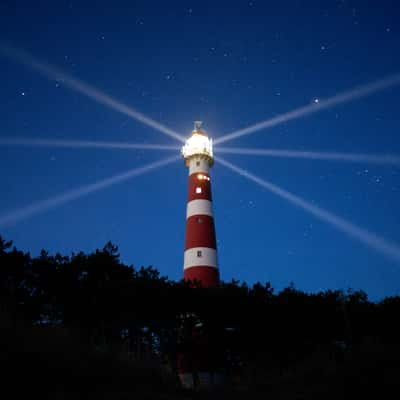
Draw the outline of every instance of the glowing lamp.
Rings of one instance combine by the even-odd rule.
[[[213,164],[213,156],[212,139],[208,138],[205,132],[200,129],[201,125],[201,121],[196,121],[194,130],[192,131],[192,135],[186,142],[181,151],[183,157],[187,165],[191,158],[195,157],[194,156],[206,159],[209,162],[210,166]]]

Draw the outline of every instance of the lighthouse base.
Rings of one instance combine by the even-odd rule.
[[[206,266],[195,266],[197,267],[192,267],[184,269],[184,280],[187,281],[196,282],[194,281],[200,282],[202,287],[217,287],[219,284],[219,271],[217,268]]]

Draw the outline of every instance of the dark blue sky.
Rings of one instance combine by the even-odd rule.
[[[128,1],[98,2],[64,1],[1,1],[0,6],[0,39],[56,66],[186,136],[191,132],[193,119],[204,120],[204,127],[214,138],[337,93],[400,72],[400,12],[396,1]],[[364,289],[373,300],[400,293],[400,263],[385,257],[216,163],[212,171],[214,203],[221,273],[223,280],[270,281],[277,290],[291,283],[308,292],[327,288]],[[171,278],[180,280],[182,273],[187,181],[187,171],[182,162],[178,162],[0,229],[0,234],[24,250],[36,255],[43,247],[51,252],[93,251],[110,239],[119,246],[123,261],[138,266],[152,264]],[[96,102],[1,55],[0,137],[115,141],[180,145],[169,137]],[[387,239],[400,243],[400,170],[398,166],[231,155],[223,155],[228,160]],[[365,153],[400,153],[399,118],[400,86],[232,141],[227,146]],[[1,194],[0,215],[78,187],[174,154],[173,152],[141,150],[71,149],[0,146]]]

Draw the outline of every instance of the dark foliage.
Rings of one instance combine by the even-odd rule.
[[[207,289],[169,280],[152,267],[138,269],[121,263],[117,247],[110,243],[90,254],[50,255],[44,251],[36,258],[18,250],[0,237],[0,361],[6,368],[3,387],[14,393],[40,393],[42,398],[127,398],[133,394],[139,394],[148,398],[180,398],[194,395],[180,391],[176,381],[175,360],[177,348],[184,331],[181,318],[200,320],[212,339],[212,350],[219,358],[216,362],[230,381],[218,398],[238,398],[249,393],[254,397],[287,398],[335,398],[353,394],[363,395],[376,391],[381,394],[397,384],[400,354],[398,317],[400,310],[400,297],[389,297],[378,303],[370,302],[365,292],[333,290],[310,294],[297,290],[293,285],[275,294],[270,284],[257,283],[250,287],[237,281],[222,283],[218,289]]]

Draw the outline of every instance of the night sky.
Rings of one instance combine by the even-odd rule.
[[[202,120],[204,128],[213,139],[270,118],[400,72],[400,10],[396,1],[112,1],[4,1],[0,2],[0,48],[10,45],[58,68],[188,138],[195,120]],[[151,150],[37,147],[4,144],[9,138],[102,141],[181,146],[180,142],[159,131],[70,89],[62,80],[50,79],[0,52],[0,163],[1,179],[0,218],[35,203],[167,157],[179,155],[179,150]],[[327,289],[364,289],[373,300],[400,293],[400,262],[347,235],[216,162],[211,172],[220,269],[222,280],[269,281],[278,291],[291,283],[309,293]],[[181,159],[165,166],[11,224],[0,226],[0,234],[19,248],[36,256],[42,248],[63,254],[100,248],[109,240],[118,245],[122,260],[137,267],[152,265],[174,280],[182,277],[184,237],[188,173]],[[375,234],[400,245],[400,165],[300,159],[218,153],[217,144],[215,154]],[[400,155],[400,84],[376,93],[221,144],[231,147]]]

